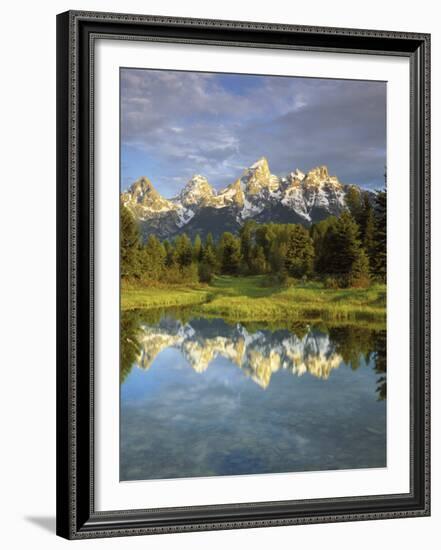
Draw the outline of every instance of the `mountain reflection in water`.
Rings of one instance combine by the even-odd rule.
[[[274,327],[225,323],[222,319],[193,318],[185,314],[148,316],[141,312],[122,313],[121,326],[121,480],[263,473],[386,466],[386,410],[384,402],[386,397],[386,334],[384,330],[370,330],[358,327],[314,327],[304,324]]]

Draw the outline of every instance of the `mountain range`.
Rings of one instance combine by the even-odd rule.
[[[263,157],[246,169],[238,179],[220,191],[216,191],[203,175],[194,175],[178,195],[170,199],[164,197],[155,189],[148,177],[142,177],[135,181],[127,191],[120,194],[123,207],[128,208],[138,222],[144,239],[150,232],[161,238],[168,238],[183,232],[192,237],[199,233],[203,237],[210,231],[215,238],[225,231],[237,233],[246,220],[251,219],[261,223],[297,223],[307,226],[324,219],[331,215],[339,215],[345,206],[345,197],[349,188],[358,186],[341,183],[337,177],[330,175],[326,166],[319,166],[305,173],[297,169],[285,176],[277,176],[271,173],[267,159]]]

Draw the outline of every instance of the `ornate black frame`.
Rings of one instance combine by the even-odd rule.
[[[430,289],[430,221],[429,217],[430,153],[430,35],[426,34],[180,18],[72,11],[57,15],[57,394],[57,534],[70,539],[270,526],[420,516],[430,515]],[[97,37],[124,40],[146,40],[240,46],[258,48],[275,48],[402,56],[410,58],[410,107],[411,111],[410,148],[411,214],[410,219],[411,275],[410,294],[411,425],[410,490],[408,494],[293,501],[267,502],[143,510],[96,512],[94,506],[93,444],[94,440],[93,271],[93,77],[94,41]]]

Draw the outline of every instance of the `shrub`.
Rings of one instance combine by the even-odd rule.
[[[335,277],[331,277],[329,276],[325,278],[323,283],[325,289],[338,289],[339,287],[339,283]]]
[[[169,268],[165,270],[161,280],[161,282],[172,284],[193,283],[197,283],[199,279],[198,276],[198,267],[194,264],[189,264],[191,265],[181,267],[176,265]]]
[[[263,282],[263,286],[269,287],[276,286],[287,286],[288,284],[289,278],[287,273],[284,269],[282,271],[268,275],[264,280]]]
[[[200,263],[198,271],[199,281],[203,283],[211,283],[211,282],[213,278],[213,272],[212,268],[209,264],[205,263]]]

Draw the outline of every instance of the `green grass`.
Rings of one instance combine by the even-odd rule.
[[[178,287],[173,286],[169,287],[140,287],[122,288],[121,293],[121,309],[126,310],[143,309],[192,306],[201,304],[207,301],[209,294],[207,288],[198,288]]]
[[[131,287],[122,289],[121,301],[123,310],[161,308],[184,306],[191,306],[195,313],[208,317],[221,317],[227,320],[244,322],[290,320],[342,322],[346,323],[355,321],[368,324],[384,325],[386,320],[386,285],[374,285],[367,289],[325,289],[320,282],[309,282],[288,287],[278,286],[266,286],[264,276],[244,277],[232,277],[222,276],[216,277],[211,285],[195,285],[191,287]]]

